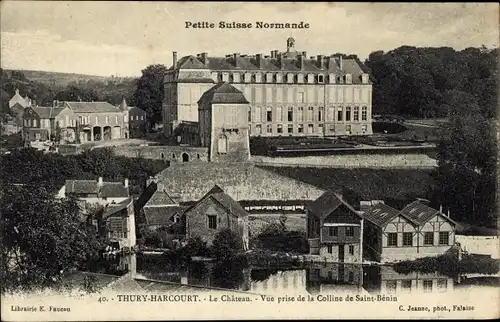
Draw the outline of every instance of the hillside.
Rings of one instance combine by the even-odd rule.
[[[51,72],[46,71],[24,70],[14,70],[4,69],[4,72],[6,72],[10,75],[14,71],[23,73],[28,80],[40,83],[54,87],[64,87],[73,84],[79,84],[86,83],[90,81],[100,82],[107,83],[120,83],[132,80],[135,77],[125,77],[103,76],[90,75],[69,73]]]

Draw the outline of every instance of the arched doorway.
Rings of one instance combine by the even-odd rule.
[[[93,127],[93,139],[94,141],[98,141],[102,140],[102,131],[101,127],[95,126],[97,127]]]
[[[106,140],[111,140],[112,136],[111,129],[111,127],[107,126],[105,128],[104,126],[103,133],[103,139]]]
[[[186,153],[182,153],[182,162],[189,162],[189,155]]]

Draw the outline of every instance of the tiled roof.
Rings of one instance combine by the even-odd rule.
[[[400,215],[399,211],[383,203],[379,203],[370,207],[362,216],[367,220],[380,227],[383,227],[396,217]]]
[[[213,198],[217,201],[232,214],[238,217],[245,217],[249,215],[242,206],[232,198],[223,191],[219,186],[215,185],[204,197],[200,202],[201,202],[207,198]]]
[[[414,201],[401,210],[401,213],[412,219],[420,225],[424,224],[438,214],[439,214],[439,211],[424,204],[418,201]]]
[[[32,107],[32,108],[40,117],[41,118],[45,119],[49,119],[53,118],[59,114],[59,113],[65,109],[66,108],[60,107],[43,107],[40,106],[36,107]]]
[[[100,192],[100,196],[103,197],[111,198],[120,197],[129,197],[129,189],[124,187],[123,183],[119,182],[104,182],[101,188]]]
[[[175,205],[176,203],[168,194],[163,188],[163,190],[157,189],[152,195],[150,199],[146,202],[145,207],[152,206],[166,206]]]
[[[159,181],[164,184],[165,190],[175,202],[190,202],[200,200],[214,185],[218,185],[224,192],[237,201],[244,200],[248,201],[271,200],[297,200],[312,201],[319,197],[324,191],[311,185],[258,167],[251,163],[209,163],[203,164],[186,163],[182,164],[175,164],[159,173],[157,177]]]
[[[120,109],[107,102],[66,102],[64,103],[76,113],[104,113],[117,112],[121,112]]]
[[[144,207],[144,213],[146,220],[147,225],[156,226],[167,226],[173,223],[172,217],[176,214],[182,215],[188,207],[180,206],[163,206],[161,207]]]
[[[356,210],[350,205],[341,198],[340,196],[329,190],[324,193],[318,198],[312,202],[307,204],[307,208],[316,216],[321,219],[326,217],[341,205],[345,205],[350,210],[357,214]]]
[[[107,205],[107,207],[103,215],[103,219],[105,219],[110,216],[127,208],[132,201],[133,201],[132,198],[127,198],[127,199],[119,203],[115,204],[112,203]]]
[[[98,180],[66,180],[65,187],[66,185],[66,193],[87,194],[99,194],[100,197],[114,198],[119,197],[129,197],[129,190],[120,182],[104,182],[101,188],[99,190]]]
[[[245,97],[244,97],[243,93],[230,84],[226,82],[221,82],[205,92],[199,100],[198,103],[205,106],[210,106],[210,104],[226,103],[241,104],[247,104],[249,103]]]
[[[208,56],[208,64],[203,64],[200,58],[192,56],[185,56],[180,59],[177,64],[179,69],[206,69],[214,71],[260,71],[264,72],[271,71],[280,71],[289,72],[302,71],[316,73],[320,72],[329,73],[334,73],[341,76],[347,74],[351,74],[353,84],[361,82],[360,76],[364,73],[362,63],[359,59],[351,58],[342,58],[342,68],[341,70],[338,57],[326,57],[324,63],[324,70],[319,67],[317,59],[302,58],[303,65],[302,70],[299,66],[299,57],[287,58],[283,57],[281,60],[284,68],[281,68],[278,58],[270,58],[262,57],[260,61],[260,68],[256,56],[238,56],[236,65],[233,56],[227,57],[212,57]]]

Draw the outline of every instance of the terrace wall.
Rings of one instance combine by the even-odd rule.
[[[431,158],[427,155],[423,153],[399,153],[397,154],[360,154],[338,155],[309,156],[281,157],[252,156],[252,161],[259,165],[273,166],[298,167],[322,167],[345,168],[411,168],[424,169],[437,167],[437,160]]]
[[[118,147],[111,147],[115,154],[118,155],[134,158],[140,158],[161,160],[173,162],[173,163],[180,162],[208,162],[208,149],[200,147],[165,146],[116,146]]]

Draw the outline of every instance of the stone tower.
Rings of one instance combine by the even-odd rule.
[[[242,92],[225,81],[214,86],[209,90],[204,93],[198,102],[199,122],[199,127],[201,146],[209,148],[209,162],[244,162],[250,159],[248,112],[250,108],[249,102],[247,101]]]

